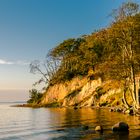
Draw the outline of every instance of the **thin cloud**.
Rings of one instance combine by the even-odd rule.
[[[0,64],[5,65],[12,65],[14,63],[12,62],[1,59],[0,60]]]
[[[9,61],[1,59],[0,60],[0,65],[29,65],[30,63],[26,61]]]
[[[18,61],[14,64],[21,65],[29,65],[30,63],[26,61]]]

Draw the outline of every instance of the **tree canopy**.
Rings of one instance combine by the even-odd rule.
[[[47,55],[45,63],[42,64],[45,66],[46,70],[45,72],[42,72],[38,63],[34,63],[30,64],[32,72],[37,72],[41,74],[47,85],[47,86],[66,81],[70,80],[74,77],[79,76],[88,76],[90,71],[91,71],[93,78],[100,77],[104,80],[111,79],[122,81],[124,87],[124,91],[128,86],[133,94],[134,103],[136,100],[136,91],[135,78],[136,74],[140,72],[140,23],[140,18],[139,5],[135,3],[131,2],[127,2],[122,4],[118,9],[113,12],[113,20],[111,24],[107,28],[96,31],[89,35],[84,35],[78,38],[72,38],[65,40],[57,46],[51,50]],[[48,60],[53,60],[52,63]]]

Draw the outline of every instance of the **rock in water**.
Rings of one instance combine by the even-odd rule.
[[[81,128],[84,130],[88,130],[89,128],[90,127],[86,125]]]
[[[119,122],[113,126],[112,129],[114,131],[121,131],[119,132],[124,131],[122,132],[126,131],[125,132],[129,130],[129,127],[127,123],[123,122]]]
[[[95,129],[95,131],[103,132],[103,127],[101,126],[96,126]]]

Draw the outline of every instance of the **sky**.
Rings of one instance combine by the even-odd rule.
[[[69,38],[78,37],[82,35],[89,34],[93,32],[98,29],[106,27],[111,23],[111,17],[109,16],[112,10],[118,8],[125,0],[0,0],[0,100],[12,99],[20,94],[22,94],[21,101],[24,94],[27,98],[28,90],[32,88],[32,85],[39,77],[30,73],[29,64],[34,60],[44,60],[46,55],[49,50],[53,48],[64,40]],[[135,2],[140,2],[140,0],[135,0]],[[9,91],[6,95],[4,91]],[[14,93],[16,89],[18,92]]]

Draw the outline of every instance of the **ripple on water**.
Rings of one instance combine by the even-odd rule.
[[[71,109],[61,108],[62,109],[56,108],[49,108],[51,109],[43,108],[36,109],[28,108],[23,108],[9,107],[9,105],[0,105],[0,139],[3,140],[60,140],[66,140],[64,139],[71,140],[80,140],[78,139],[87,140],[95,139],[116,140],[123,140],[140,139],[140,118],[135,116],[130,116],[118,113],[117,112],[113,113],[108,111],[108,109],[89,109],[91,108],[79,109],[75,110]],[[129,134],[124,134],[112,133],[111,128],[115,123],[119,122],[120,121],[124,121],[128,123],[130,127],[130,129]],[[103,126],[105,130],[103,134],[97,133],[94,130],[95,126],[100,124]],[[83,127],[88,125],[89,126],[89,130],[84,130]]]

